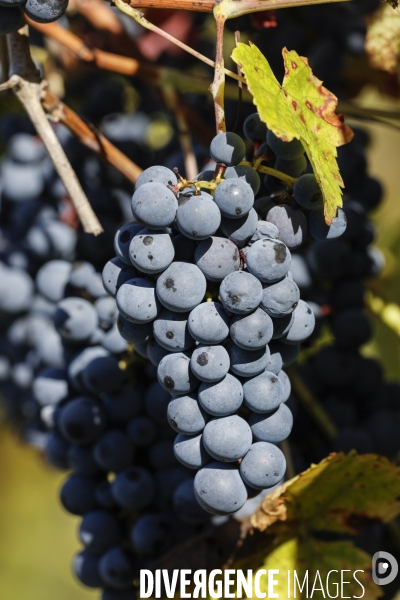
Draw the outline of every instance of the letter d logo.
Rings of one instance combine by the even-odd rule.
[[[375,553],[372,560],[372,575],[373,581],[377,584],[381,586],[386,585],[392,582],[396,577],[398,573],[398,564],[394,556],[387,552],[383,551],[378,551],[380,552]]]

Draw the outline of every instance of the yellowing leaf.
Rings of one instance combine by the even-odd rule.
[[[353,136],[352,130],[344,124],[342,116],[335,113],[337,98],[323,86],[321,81],[313,75],[306,58],[300,56],[294,51],[283,50],[285,73],[283,84],[279,84],[272,71],[267,60],[256,46],[241,43],[233,50],[232,58],[241,68],[261,118],[274,133],[287,142],[295,138],[300,139],[306,151],[323,194],[325,218],[328,225],[336,215],[338,207],[342,207],[342,191],[343,183],[336,160],[337,153],[336,148],[350,141]]]
[[[360,455],[353,452],[346,455],[342,453],[330,456],[285,484],[265,498],[252,518],[252,525],[262,531],[273,525],[276,530],[290,530],[300,526],[306,530],[319,530],[356,533],[361,525],[370,521],[388,522],[400,513],[400,468],[390,462],[385,458],[374,454]]]
[[[392,73],[396,72],[396,70],[400,62],[400,14],[399,10],[393,10],[389,3],[381,6],[379,10],[375,12],[369,20],[367,32],[365,48],[368,55],[370,63],[372,67]]]
[[[374,584],[370,573],[371,565],[371,557],[348,541],[332,542],[325,542],[309,538],[292,538],[282,543],[267,555],[263,568],[267,570],[279,570],[279,574],[275,574],[274,579],[279,583],[272,588],[279,598],[312,598],[318,600],[325,598],[361,597],[365,600],[374,600],[384,594],[378,586]],[[267,583],[267,578],[263,576],[260,582],[260,588],[262,592],[268,592]],[[294,590],[296,584],[296,595]]]

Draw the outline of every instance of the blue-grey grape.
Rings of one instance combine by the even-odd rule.
[[[238,250],[234,243],[226,238],[218,237],[211,237],[200,242],[194,254],[195,263],[209,281],[217,282],[222,280],[230,273],[239,270],[240,264],[240,258]]]
[[[220,288],[220,295],[221,301],[225,309],[232,313],[241,315],[250,313],[256,309],[261,302],[262,294],[262,286],[259,280],[249,273],[243,271],[240,271],[229,274],[222,282]]]
[[[222,215],[228,218],[236,219],[241,217],[248,213],[253,206],[254,200],[254,193],[250,185],[243,179],[237,178],[238,179],[229,178],[222,181],[217,187],[214,194],[214,200],[220,210]]]
[[[210,154],[214,161],[228,166],[235,165],[242,161],[246,151],[244,142],[240,136],[232,132],[224,132],[226,133],[221,133],[214,137],[210,145]]]
[[[189,263],[179,262],[174,262],[159,276],[156,286],[157,296],[161,303],[167,308],[173,311],[180,312],[187,312],[192,310],[202,301],[206,291],[206,280],[200,269],[195,265]]]
[[[248,453],[241,462],[240,469],[241,476],[247,485],[257,489],[265,489],[273,486],[277,484],[283,479],[286,469],[286,460],[281,450],[273,444],[262,442],[256,442],[251,447]]]
[[[193,351],[190,361],[191,370],[200,381],[209,382],[213,382],[218,381],[224,378],[228,371],[230,366],[230,361],[228,353],[222,345],[214,345],[210,346],[200,345]]]
[[[201,383],[198,392],[198,400],[201,407],[209,414],[216,417],[221,417],[230,415],[238,411],[243,401],[243,389],[242,385],[238,379],[232,375],[228,373],[221,381],[212,383]]]
[[[203,410],[199,404],[195,395],[191,394],[190,395],[180,396],[172,399],[169,403],[167,411],[168,422],[174,430],[185,435],[196,435],[202,432],[206,424],[209,419],[209,415]]]
[[[129,246],[129,255],[131,263],[140,271],[147,274],[154,274],[165,270],[170,265],[174,258],[175,251],[169,234],[158,231],[151,231],[146,229],[140,231],[132,240]]]
[[[227,348],[231,361],[230,369],[234,374],[240,377],[253,377],[264,371],[268,363],[270,354],[268,346],[265,347],[258,350],[245,350],[237,346],[232,341],[228,341]]]
[[[250,448],[252,441],[252,434],[249,424],[242,418],[236,415],[213,419],[207,423],[204,429],[202,438],[206,451],[215,459],[222,462],[234,462],[239,459],[244,457]]]
[[[224,216],[221,220],[221,231],[241,249],[251,238],[254,234],[257,228],[258,216],[253,207],[246,216],[235,219],[229,219]]]
[[[181,201],[176,214],[176,223],[180,232],[190,239],[197,240],[202,240],[207,238],[215,233],[219,227],[221,222],[221,214],[219,208],[213,200],[212,196],[206,192],[202,191],[196,195],[193,195],[188,198]]]
[[[146,183],[159,183],[165,186],[172,185],[176,185],[177,182],[177,178],[173,171],[168,168],[164,166],[155,165],[150,167],[146,169],[141,173],[136,181],[135,186],[135,191]]]
[[[280,318],[291,314],[297,306],[300,299],[300,292],[296,283],[288,277],[284,277],[281,281],[264,286],[260,307],[271,317]]]
[[[190,436],[178,434],[174,442],[174,454],[178,461],[188,468],[197,470],[203,467],[212,460],[206,451],[202,439],[202,434]]]
[[[138,277],[127,281],[119,288],[116,296],[116,300],[118,309],[123,316],[125,318],[133,323],[140,324],[148,323],[156,318],[160,308],[160,304],[156,295],[156,291],[154,283],[150,280]]]
[[[162,229],[167,226],[171,225],[175,218],[178,207],[178,202],[173,192],[161,183],[149,182],[142,185],[134,192],[132,199],[132,212],[137,221],[150,229]]]
[[[250,417],[249,422],[253,434],[256,440],[265,442],[278,443],[286,439],[290,434],[293,424],[293,417],[291,412],[285,403],[281,403],[276,409],[269,413],[265,414],[261,414],[253,412]]]
[[[260,308],[248,315],[238,315],[233,318],[230,327],[230,335],[235,344],[240,347],[247,350],[256,350],[266,346],[272,337],[273,331],[273,324],[270,316]]]
[[[114,248],[115,252],[120,259],[126,264],[131,265],[131,262],[129,254],[129,247],[132,240],[143,228],[141,224],[137,223],[136,221],[132,221],[120,227],[117,231],[114,238]]]
[[[194,484],[194,489],[196,497],[199,503],[208,513],[219,515],[228,515],[233,513],[240,509],[244,504],[248,498],[246,487],[241,477],[237,468],[229,464],[216,461],[205,466],[196,474]]]
[[[244,382],[243,386],[244,400],[247,407],[254,412],[259,413],[267,413],[277,408],[283,400],[284,394],[283,387],[278,376],[273,373],[268,371],[264,371],[259,375]]]
[[[166,355],[160,362],[157,369],[157,375],[159,383],[172,394],[187,394],[194,390],[198,386],[199,381],[194,375],[190,368],[190,359],[188,355],[181,352]]]
[[[261,281],[265,283],[273,283],[280,280],[286,275],[290,268],[291,259],[291,255],[286,245],[282,242],[277,240],[264,239],[256,242],[250,246],[246,256],[246,262],[248,270]]]
[[[293,313],[293,321],[288,332],[282,337],[282,343],[298,345],[307,339],[313,332],[315,325],[315,317],[311,309],[304,300],[299,300],[298,305]]]
[[[197,342],[205,344],[218,344],[225,340],[229,334],[229,327],[230,319],[223,307],[219,302],[203,302],[194,308],[191,312],[188,318],[188,328],[191,335]]]
[[[161,346],[170,352],[184,351],[187,350],[193,346],[195,342],[191,336],[188,329],[188,313],[178,313],[163,309],[153,324],[153,331],[155,340]]]

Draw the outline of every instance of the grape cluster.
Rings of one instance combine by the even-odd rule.
[[[12,33],[24,25],[24,14],[35,22],[42,23],[51,23],[61,18],[66,12],[68,5],[68,0],[48,0],[44,2],[41,0],[1,0],[0,5],[0,35],[6,35]]]
[[[356,129],[354,142],[339,150],[339,161],[346,185],[343,211],[347,219],[347,228],[340,240],[311,243],[303,252],[292,256],[292,275],[315,313],[317,324],[315,334],[319,335],[323,327],[329,327],[334,342],[318,350],[298,371],[337,429],[337,436],[328,444],[315,431],[311,421],[293,396],[297,413],[294,429],[294,440],[306,453],[306,460],[318,460],[332,450],[349,452],[352,448],[361,453],[376,452],[394,459],[399,451],[400,427],[399,417],[400,405],[400,386],[397,382],[384,381],[382,368],[378,360],[363,355],[361,347],[371,340],[373,333],[373,324],[366,308],[366,281],[378,277],[386,262],[380,250],[372,245],[375,237],[374,227],[369,218],[369,213],[378,207],[382,198],[382,188],[379,182],[368,175],[365,153],[369,138],[365,131]],[[314,432],[310,437],[310,427]]]
[[[116,257],[107,263],[103,271],[104,288],[116,301],[119,313],[118,326],[122,337],[132,344],[137,352],[156,366],[159,385],[173,397],[168,405],[168,421],[177,435],[174,444],[175,457],[186,467],[197,471],[194,481],[194,492],[200,505],[211,514],[229,515],[241,508],[249,496],[280,483],[286,470],[285,457],[277,445],[289,435],[292,425],[292,415],[285,403],[290,393],[290,382],[282,368],[296,360],[302,342],[312,334],[315,321],[313,312],[300,297],[299,289],[290,274],[291,255],[287,244],[282,241],[281,231],[269,211],[266,220],[258,218],[255,196],[260,186],[259,174],[252,167],[240,164],[246,151],[244,141],[235,133],[218,134],[211,142],[210,153],[216,164],[215,171],[207,170],[191,182],[183,180],[177,172],[161,166],[149,167],[138,178],[132,200],[133,221],[118,229],[115,238]],[[256,113],[245,121],[245,136],[253,142],[267,135],[269,152],[285,156],[286,166],[304,155],[300,142],[285,143],[270,135]],[[282,230],[290,236],[285,220]],[[289,216],[287,223],[295,227]]]

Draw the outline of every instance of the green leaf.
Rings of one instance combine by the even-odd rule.
[[[309,538],[292,538],[277,546],[266,558],[262,568],[280,571],[274,578],[279,583],[273,588],[275,593],[279,594],[279,598],[312,598],[318,600],[331,597],[361,597],[365,600],[374,600],[384,594],[378,586],[374,584],[370,573],[371,565],[371,557],[348,541],[332,542],[325,542]],[[308,570],[308,580],[301,593],[296,582],[296,596],[294,596],[294,571],[296,571],[297,579],[302,587]],[[262,577],[260,583],[260,590],[268,593],[266,577]],[[353,574],[356,570],[365,571],[354,574],[360,583],[354,579]],[[343,589],[341,585],[341,571],[349,571],[342,574],[343,584]],[[338,571],[330,574],[327,582],[327,576],[330,571]],[[361,585],[365,588],[364,595]]]
[[[313,75],[306,58],[300,56],[294,51],[283,50],[285,74],[282,86],[277,81],[267,60],[256,46],[241,43],[233,50],[232,58],[241,68],[261,118],[276,135],[287,142],[295,138],[301,140],[312,166],[324,198],[324,209],[326,222],[330,224],[337,213],[337,208],[342,206],[342,191],[343,183],[336,160],[337,154],[336,148],[350,141],[353,136],[352,130],[344,124],[342,116],[335,113],[337,98],[323,86],[321,81]]]
[[[293,479],[265,498],[252,518],[252,525],[262,531],[273,525],[280,530],[293,531],[293,527],[299,527],[303,530],[321,530],[339,532],[357,533],[361,525],[371,521],[388,522],[400,513],[400,468],[389,462],[386,458],[376,455],[357,455],[354,451],[346,455],[342,453],[330,456]]]

